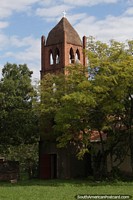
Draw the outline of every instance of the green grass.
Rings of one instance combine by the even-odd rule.
[[[132,195],[133,197],[133,182],[93,182],[82,180],[84,181],[78,180],[52,180],[46,181],[36,180],[33,180],[29,181],[21,181],[17,183],[13,184],[9,183],[0,182],[0,200],[73,200],[75,199],[75,195],[81,194],[92,195],[107,194],[112,195],[112,194],[117,195]]]

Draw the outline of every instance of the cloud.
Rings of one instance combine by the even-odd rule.
[[[6,18],[10,16],[12,14],[12,10],[8,8],[0,7],[0,19]]]
[[[59,6],[59,4],[63,4],[64,1],[62,0],[55,0],[57,1],[53,0],[42,0],[39,2],[39,6],[40,4],[42,8],[42,6],[48,7],[51,6],[55,5],[54,6],[58,4]]]
[[[99,40],[106,41],[106,42],[110,40],[110,39],[114,39],[120,41],[124,41],[128,39],[132,39],[133,37],[133,28],[132,24],[133,20],[133,16],[130,17],[122,15],[120,16],[106,16],[106,18],[102,20],[99,20],[93,16],[89,16],[86,18],[80,21],[80,23],[76,24],[75,28],[76,28],[81,37],[82,36],[85,34],[87,35],[85,36],[90,36],[90,35],[95,37]]]
[[[8,43],[9,45],[8,41],[8,37],[5,35],[1,33],[0,36],[0,50],[2,50],[7,47]],[[0,55],[1,57],[1,52]]]
[[[84,5],[90,6],[99,5],[97,4],[105,3],[109,4],[112,3],[116,3],[120,0],[81,0],[83,1],[79,0],[74,1],[76,0],[64,0],[64,2],[72,5],[81,6],[86,6]]]
[[[36,39],[31,36],[28,37],[20,38],[18,36],[14,36],[8,37],[6,36],[0,37],[0,42],[2,42],[2,45],[5,50],[4,54],[2,54],[1,53],[0,58],[5,60],[9,62],[13,60],[15,64],[22,64],[26,63],[30,69],[30,70],[34,71],[33,77],[36,78],[40,77],[39,76],[40,66],[40,54],[41,56],[40,48],[41,50],[40,43],[40,39]],[[4,65],[6,63],[3,63],[3,67]],[[6,44],[10,44],[10,48],[9,45]],[[2,67],[1,68],[2,70]]]
[[[38,61],[36,62],[38,62],[41,52],[40,54],[40,40],[31,38],[31,42],[30,40],[29,44],[27,44],[25,49],[23,50],[25,51],[20,51],[16,54],[13,55],[16,59],[23,63],[27,63],[35,61],[34,62]],[[24,38],[23,40],[28,40]]]
[[[133,5],[133,0],[127,0],[127,2],[129,5]]]
[[[69,22],[70,20],[71,24],[75,24],[81,21],[81,20],[86,18],[87,16],[87,14],[85,13],[79,13],[77,14],[69,15],[67,18]]]
[[[54,7],[50,6],[49,8],[38,8],[36,11],[36,15],[43,17],[45,17],[45,19],[51,17],[57,17],[61,15],[64,10],[67,11],[73,8],[72,6],[65,5],[61,4],[63,5],[52,6]]]
[[[3,29],[9,26],[9,23],[5,21],[0,21],[0,29]]]
[[[12,15],[14,11],[15,12],[21,12],[19,11],[23,12],[21,11],[26,12],[29,8],[30,10],[30,8],[33,4],[38,3],[41,1],[39,0],[18,0],[20,1],[16,0],[4,0],[0,2],[0,18],[6,18]]]
[[[76,6],[84,7],[88,7],[100,4],[109,4],[116,3],[121,0],[81,0],[83,1],[79,0],[60,0],[56,1],[52,0],[43,0],[38,4],[41,5],[41,6],[36,9],[36,15],[44,18],[46,21],[55,20],[54,16],[55,17],[57,17],[61,16],[61,15],[64,10],[67,11],[68,11],[69,14],[72,9],[74,13],[75,12],[74,10],[78,7]],[[79,14],[76,15],[84,15],[79,13]]]
[[[129,7],[124,13],[124,15],[130,16],[133,15],[133,7]]]

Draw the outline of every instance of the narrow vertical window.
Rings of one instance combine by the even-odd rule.
[[[56,60],[56,64],[59,64],[60,62],[60,57],[59,50],[60,49],[56,48],[56,58],[55,56]]]
[[[80,54],[78,49],[76,50],[75,59],[75,63],[78,64],[80,63]]]
[[[70,49],[69,58],[69,62],[70,64],[74,63],[74,53],[72,48]]]
[[[53,65],[54,63],[52,50],[50,50],[49,58],[50,60],[50,65]]]

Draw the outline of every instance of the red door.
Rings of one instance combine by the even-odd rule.
[[[45,155],[41,155],[40,160],[40,178],[43,179],[50,179],[51,177],[51,155],[49,154],[43,154]]]

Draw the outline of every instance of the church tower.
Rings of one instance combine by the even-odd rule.
[[[85,48],[86,38],[84,35],[83,40],[83,44],[78,34],[72,26],[67,19],[68,18],[63,17],[55,27],[50,31],[46,40],[44,36],[41,37],[41,76],[42,78],[44,74],[49,73],[53,73],[64,72],[64,67],[73,64],[79,64],[79,63],[85,66],[86,62],[84,50]]]
[[[86,61],[85,54],[84,50],[86,45],[86,39],[85,35],[82,42],[78,34],[72,26],[64,16],[59,22],[49,33],[47,39],[43,36],[41,38],[41,78],[48,73],[55,73],[55,74],[60,72],[65,73],[65,66],[76,64],[80,64],[86,67]],[[75,150],[71,147],[59,149],[56,145],[56,141],[49,139],[49,137],[45,137],[40,139],[39,152],[39,176],[41,179],[66,178],[76,177],[80,176],[84,177],[86,173],[85,169],[88,169],[87,165],[85,160],[79,161],[76,157],[74,152]],[[47,126],[47,131],[49,135],[48,124]]]

